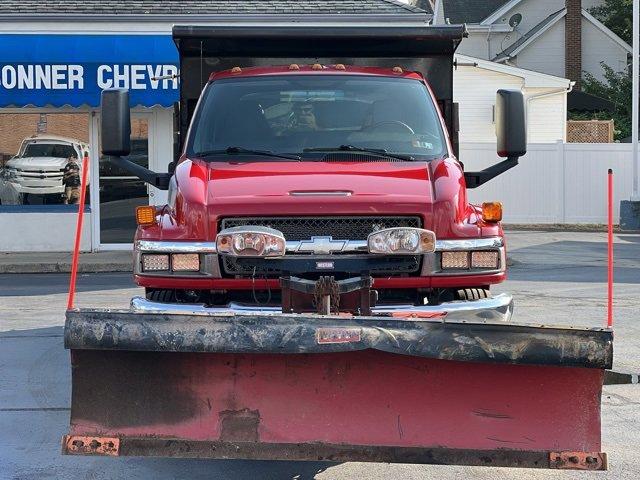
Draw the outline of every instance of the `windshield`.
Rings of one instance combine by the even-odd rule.
[[[26,146],[22,158],[33,157],[45,157],[66,158],[78,156],[73,146],[69,145],[57,144],[31,143]]]
[[[209,152],[220,152],[230,147],[303,155],[312,151],[336,149],[346,145],[355,148],[382,150],[426,160],[441,157],[446,151],[446,144],[435,106],[425,86],[417,80],[373,76],[299,75],[235,79],[225,79],[212,82],[205,91],[192,125],[187,150],[189,156],[202,156]]]

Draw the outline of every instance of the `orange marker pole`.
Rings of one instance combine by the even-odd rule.
[[[608,171],[608,288],[607,311],[607,327],[612,329],[613,325],[613,172],[611,168]]]
[[[67,308],[69,310],[74,308],[74,300],[76,288],[76,282],[79,258],[80,243],[81,239],[87,182],[88,166],[89,162],[88,153],[85,150],[82,162],[82,173],[80,189],[80,194],[78,211],[76,228],[74,249],[73,254],[69,290]]]

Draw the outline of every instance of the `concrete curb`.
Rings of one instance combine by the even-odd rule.
[[[69,273],[71,269],[72,255],[68,252],[17,252],[15,253],[0,253],[0,274],[36,274],[59,273]],[[132,272],[132,252],[124,251],[86,252],[80,254],[79,267],[79,273],[131,272]]]
[[[536,232],[568,232],[607,233],[607,225],[603,224],[502,224],[505,232],[527,231]],[[613,226],[613,232],[617,234],[636,234],[640,233],[640,230],[634,229],[624,229],[615,223]]]
[[[9,263],[4,264],[0,264],[0,274],[32,274],[55,273],[70,273],[71,269],[71,264],[67,262],[61,262],[59,263],[17,263],[13,264]],[[130,261],[126,263],[80,263],[78,270],[79,273],[97,273],[120,272],[132,272],[132,265]]]

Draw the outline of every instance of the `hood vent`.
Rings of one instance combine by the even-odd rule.
[[[380,155],[370,155],[359,153],[339,152],[334,153],[329,153],[322,158],[322,161],[329,162],[386,162],[384,163],[393,162],[403,162],[399,159],[391,158]]]

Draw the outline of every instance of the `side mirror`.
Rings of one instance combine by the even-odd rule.
[[[497,91],[496,104],[496,119],[495,119],[497,142],[497,154],[501,157],[519,157],[526,154],[526,126],[524,98],[522,92],[518,90],[508,90],[502,89]]]
[[[465,181],[468,188],[476,188],[518,165],[518,158],[526,154],[526,130],[525,107],[523,94],[517,90],[501,90],[497,90],[496,107],[496,117],[495,121],[497,141],[497,155],[507,158],[483,170],[474,172],[464,172]]]
[[[145,182],[161,190],[167,190],[171,174],[157,173],[152,171],[125,158],[130,153],[131,147],[130,143],[131,127],[129,103],[129,92],[125,89],[109,89],[102,92],[101,101],[101,109],[102,113],[101,128],[102,154],[110,157],[110,163],[136,176]]]
[[[109,89],[103,91],[101,97],[101,133],[102,151],[103,155],[118,157],[129,155],[131,149],[130,144],[131,123],[130,119],[129,96],[128,90],[124,89]]]

